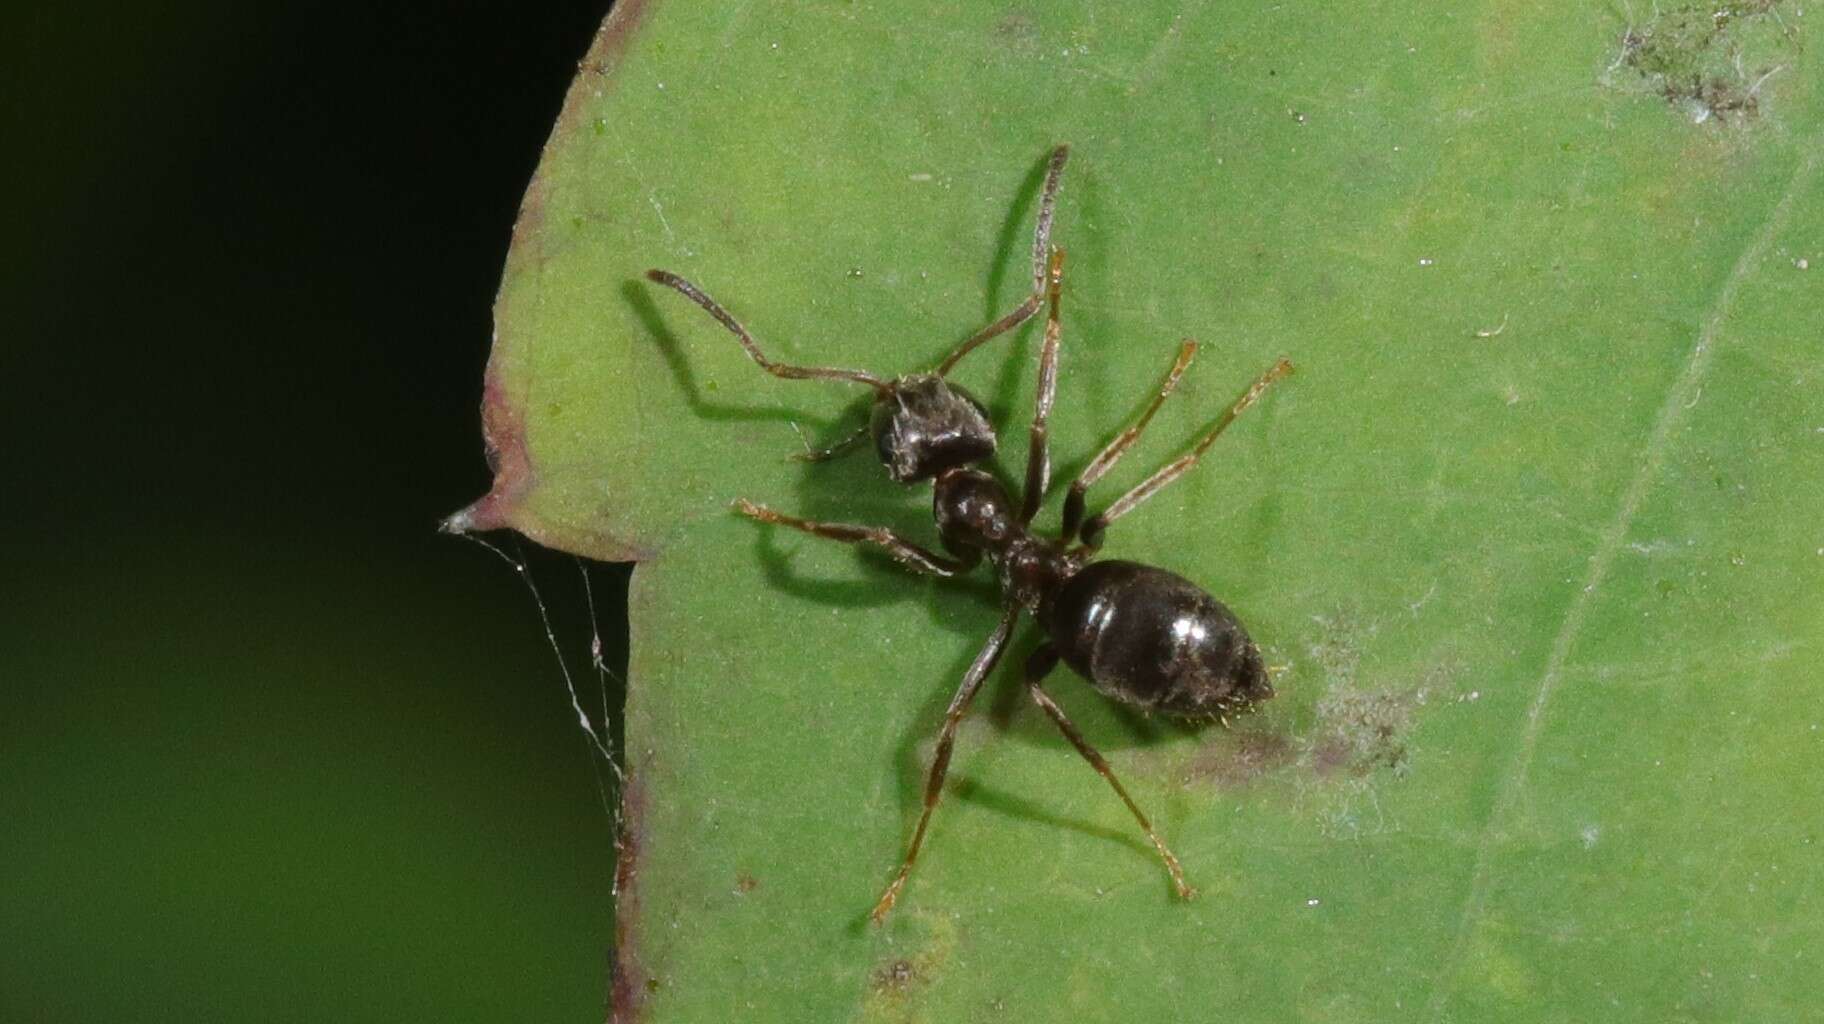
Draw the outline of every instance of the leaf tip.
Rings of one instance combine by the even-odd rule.
[[[508,525],[501,513],[494,495],[491,493],[440,520],[437,527],[439,532],[452,535],[461,535],[498,529]]]

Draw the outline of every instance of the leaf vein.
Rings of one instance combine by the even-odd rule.
[[[1648,490],[1659,475],[1676,428],[1701,394],[1703,380],[1711,365],[1722,325],[1732,307],[1742,284],[1763,261],[1789,217],[1796,197],[1806,191],[1816,170],[1824,143],[1823,133],[1805,148],[1785,191],[1735,263],[1721,287],[1680,374],[1673,381],[1657,412],[1640,459],[1611,521],[1600,535],[1581,586],[1573,595],[1549,651],[1546,663],[1522,724],[1520,740],[1477,845],[1469,892],[1462,909],[1454,942],[1435,981],[1426,1017],[1438,1021],[1456,978],[1468,957],[1467,946],[1488,903],[1494,848],[1520,800],[1542,728],[1547,708],[1558,687],[1569,653],[1585,621],[1595,593],[1604,582]]]

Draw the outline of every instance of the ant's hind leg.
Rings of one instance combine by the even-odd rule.
[[[945,720],[938,737],[924,793],[923,809],[912,838],[899,870],[869,915],[876,925],[882,923],[895,904],[920,851],[932,813],[940,799],[958,728],[963,717],[982,684],[999,660],[1020,613],[1016,606],[1007,608],[999,624],[967,671],[947,710]]]
[[[1179,860],[1159,837],[1150,821],[1125,789],[1101,754],[1087,742],[1062,710],[1042,688],[1041,681],[1057,664],[1059,655],[1055,647],[1046,643],[1032,655],[1026,666],[1026,684],[1033,700],[1044,710],[1079,753],[1111,786],[1124,802],[1163,860],[1180,898],[1188,900],[1196,896],[1196,890],[1187,885]]]
[[[1214,426],[1195,443],[1190,451],[1167,464],[1120,497],[1105,510],[1087,521],[1082,528],[1083,543],[1093,549],[1100,545],[1103,531],[1110,523],[1134,509],[1154,494],[1192,469],[1213,443],[1241,413],[1257,401],[1270,385],[1293,372],[1293,365],[1283,357],[1256,379],[1244,393],[1219,417]]]
[[[904,539],[890,529],[852,524],[822,522],[788,515],[744,499],[738,499],[734,504],[739,512],[758,521],[790,527],[818,536],[848,543],[873,544],[883,548],[899,563],[916,572],[943,577],[951,577],[972,568],[976,561],[946,557]]]

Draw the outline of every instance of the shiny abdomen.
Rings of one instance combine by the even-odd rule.
[[[1195,584],[1166,570],[1131,562],[1113,560],[1090,563],[1055,590],[1040,609],[1040,619],[1064,661],[1106,695],[1145,710],[1184,716],[1221,714],[1273,696],[1258,650],[1232,612]]]

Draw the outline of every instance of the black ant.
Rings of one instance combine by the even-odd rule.
[[[948,708],[925,787],[923,810],[900,868],[870,914],[877,925],[893,907],[920,851],[933,810],[940,799],[959,722],[1006,647],[1021,612],[1032,613],[1048,637],[1025,664],[1025,682],[1031,697],[1123,800],[1162,858],[1181,899],[1195,896],[1177,860],[1107,764],[1040,685],[1061,659],[1108,697],[1147,711],[1203,720],[1242,710],[1274,694],[1258,649],[1232,612],[1192,582],[1163,569],[1125,560],[1092,561],[1107,526],[1189,471],[1236,417],[1293,367],[1283,358],[1256,379],[1189,451],[1161,468],[1095,515],[1084,519],[1086,490],[1118,463],[1172,392],[1197,349],[1187,338],[1142,415],[1095,456],[1068,490],[1058,539],[1037,536],[1029,529],[1049,486],[1048,419],[1054,401],[1060,336],[1059,304],[1064,252],[1050,248],[1050,227],[1068,147],[1060,145],[1049,158],[1033,245],[1033,291],[1016,309],[964,341],[931,371],[887,379],[854,369],[782,365],[767,359],[745,327],[700,289],[675,274],[654,268],[645,276],[682,293],[727,327],[760,367],[781,378],[849,380],[875,389],[871,423],[845,442],[805,457],[827,459],[871,434],[887,474],[898,483],[934,482],[934,517],[947,556],[920,546],[883,527],[809,521],[740,498],[734,506],[748,517],[839,541],[878,545],[914,571],[950,578],[974,568],[985,555],[998,572],[1005,607],[1000,622],[966,673]],[[1024,490],[1018,507],[998,479],[974,467],[996,451],[996,435],[982,404],[945,376],[966,354],[1034,316],[1048,305]]]

